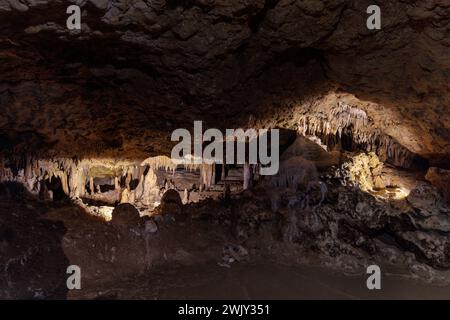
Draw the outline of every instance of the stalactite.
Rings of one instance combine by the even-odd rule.
[[[148,158],[141,162],[141,166],[143,166],[147,165],[152,169],[156,170],[162,168],[166,170],[166,171],[171,170],[175,170],[177,166],[169,157],[165,156],[155,156],[157,157],[152,157]]]
[[[68,196],[70,195],[70,192],[68,183],[68,179],[67,175],[64,171],[60,171],[60,173],[59,177],[61,180],[62,188],[65,194]]]
[[[340,143],[345,133],[351,135],[352,143],[355,147],[368,152],[373,151],[384,161],[388,161],[397,166],[408,168],[412,168],[419,157],[406,148],[402,146],[391,137],[383,133],[380,129],[376,128],[370,120],[365,111],[339,102],[336,106],[332,106],[327,114],[320,112],[301,115],[298,122],[298,130],[303,135],[309,135],[319,137],[329,148]],[[331,136],[333,140],[329,140]]]
[[[8,181],[22,183],[36,198],[45,199],[49,198],[48,193],[52,190],[40,190],[45,184],[52,184],[53,179],[59,179],[62,190],[70,199],[75,200],[85,198],[99,199],[99,191],[100,185],[95,184],[97,178],[103,180],[109,178],[116,191],[117,200],[129,202],[134,201],[150,208],[160,202],[160,189],[158,185],[156,170],[162,169],[175,171],[177,166],[167,157],[152,157],[142,162],[136,161],[105,159],[83,159],[61,158],[38,159],[31,157],[18,156],[13,159],[1,159],[0,166],[0,182]],[[221,174],[220,170],[215,172],[215,165],[187,164],[183,167],[193,170],[202,168],[202,180],[204,185],[208,187],[214,184],[215,174]],[[124,177],[125,191],[121,192],[120,177]],[[133,186],[132,181],[139,178],[136,190],[131,190]],[[173,188],[170,181],[167,182],[167,189]],[[105,194],[105,197],[113,198],[114,196]],[[53,181],[53,187],[58,188]],[[58,199],[61,197],[58,192]]]

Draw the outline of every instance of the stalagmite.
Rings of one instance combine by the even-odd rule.
[[[142,201],[144,205],[151,206],[160,201],[159,196],[159,188],[157,184],[157,176],[154,171],[153,169],[149,168],[148,172],[147,173],[143,179],[144,179],[143,186]]]
[[[136,203],[135,202],[135,191],[133,190],[134,191],[130,191],[129,196],[128,202],[132,204]]]
[[[200,173],[200,185],[202,185],[202,184],[207,188],[211,186],[211,184],[214,184],[214,180],[213,182],[214,176],[214,165],[204,164],[201,166]]]
[[[135,178],[140,177],[141,173],[140,172],[140,167],[135,165],[134,167],[133,165],[131,171],[132,179]]]
[[[126,189],[123,189],[120,200],[120,203],[129,203],[130,197],[130,193],[129,189],[125,188]]]
[[[130,191],[130,184],[132,180],[132,175],[130,171],[128,171],[126,176],[125,183],[125,188],[129,189]]]
[[[91,175],[91,177],[89,177],[89,183],[90,193],[92,196],[95,192],[94,183],[94,179]]]
[[[223,194],[223,198],[226,202],[227,201],[230,199],[231,193],[230,187],[228,183],[226,181],[224,184]]]
[[[226,167],[225,160],[222,165],[221,175],[221,179],[222,181],[225,180],[226,176]]]
[[[251,188],[253,183],[253,176],[252,165],[248,163],[246,163],[244,164],[243,177],[243,189],[245,190]]]
[[[160,201],[160,190],[157,184],[157,177],[152,166],[140,166],[137,162],[106,159],[84,159],[60,158],[37,160],[30,157],[25,160],[20,159],[13,165],[17,166],[12,168],[5,166],[4,160],[0,164],[0,181],[10,181],[20,183],[33,195],[41,199],[44,199],[42,188],[45,181],[51,182],[55,178],[59,179],[64,193],[73,200],[79,199],[86,196],[98,198],[99,193],[103,194],[100,185],[104,184],[113,184],[116,191],[121,191],[120,177],[125,175],[125,184],[128,192],[119,195],[119,199],[128,202],[136,200],[147,206],[152,207]],[[174,169],[165,158],[161,157],[150,161],[156,167],[166,166]],[[140,177],[136,190],[131,191],[133,178]],[[173,187],[172,181],[167,181],[167,190]],[[95,185],[95,178],[102,179],[99,185]],[[111,199],[115,196],[105,194],[106,199]],[[86,185],[88,180],[88,191]],[[149,173],[144,175],[145,171]]]
[[[73,199],[81,197],[85,195],[85,179],[83,167],[79,166],[78,166],[74,163],[73,163],[70,168],[69,183],[70,193],[70,197]]]
[[[143,172],[140,176],[140,178],[137,186],[135,190],[136,198],[137,199],[141,199],[143,197],[144,189],[144,175]]]
[[[53,199],[53,193],[50,189],[49,191],[45,183],[46,182],[41,182],[40,185],[41,185],[39,193],[39,199],[45,201],[52,201]]]
[[[28,190],[33,193],[33,191],[35,187],[36,178],[34,174],[34,169],[33,171],[31,159],[27,158],[24,172],[24,176],[25,184]]]
[[[189,201],[189,193],[187,189],[184,189],[183,198],[182,202],[183,204],[187,204]]]

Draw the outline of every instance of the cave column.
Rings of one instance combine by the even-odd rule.
[[[148,172],[147,173],[143,179],[144,179],[143,186],[143,190],[142,201],[145,205],[150,206],[154,205],[155,202],[159,202],[160,201],[159,194],[159,189],[157,181],[157,176],[154,170],[155,169],[149,168]]]
[[[189,191],[186,189],[184,189],[183,198],[182,202],[183,204],[187,204],[189,201]]]
[[[85,179],[84,175],[84,171],[82,167],[77,165],[74,163],[71,164],[70,171],[69,180],[70,196],[73,200],[74,199],[84,196],[86,192],[85,187],[86,182]]]
[[[221,179],[222,181],[225,180],[226,176],[226,165],[224,161],[222,165],[221,175]]]
[[[91,175],[89,178],[89,182],[90,194],[93,195],[95,194],[94,181],[94,179]]]
[[[212,165],[208,164],[204,164],[201,166],[200,173],[200,183],[201,187],[203,184],[205,187],[206,188],[210,187],[213,182],[214,176],[214,164]]]
[[[125,185],[125,187],[129,190],[131,190],[130,185],[130,184],[132,180],[132,175],[129,169],[126,176]]]

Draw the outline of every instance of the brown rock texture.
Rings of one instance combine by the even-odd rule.
[[[430,167],[427,172],[425,178],[439,190],[444,197],[449,204],[450,202],[450,170],[447,170],[439,168],[434,167]]]
[[[141,159],[170,152],[170,133],[178,127],[192,129],[194,120],[205,120],[205,127],[231,128],[248,125],[271,126],[298,129],[300,115],[316,116],[343,102],[366,112],[370,129],[393,141],[412,154],[419,155],[438,167],[448,167],[450,162],[450,53],[450,0],[381,2],[382,30],[366,29],[367,8],[374,1],[330,0],[157,0],[151,1],[105,0],[73,1],[82,8],[82,30],[76,33],[66,28],[68,2],[45,0],[0,0],[0,140],[3,154],[37,153],[41,156],[103,156]]]

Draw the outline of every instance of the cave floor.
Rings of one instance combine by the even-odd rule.
[[[232,263],[229,268],[218,265],[223,246],[233,241],[226,228],[203,221],[197,221],[190,224],[161,224],[161,229],[152,239],[151,251],[154,255],[152,266],[143,271],[142,266],[146,248],[139,239],[123,237],[117,238],[117,232],[107,224],[86,215],[81,208],[66,204],[42,204],[30,202],[2,202],[0,206],[0,224],[3,236],[0,263],[8,272],[0,276],[0,296],[4,298],[111,299],[360,299],[450,299],[450,281],[435,281],[428,283],[411,275],[407,269],[382,268],[381,290],[368,290],[366,286],[367,275],[361,271],[346,275],[338,269],[330,269],[310,251],[301,251],[299,246],[286,247],[283,243],[271,240],[265,242],[263,238],[257,238],[254,245],[246,242],[247,248],[256,247],[250,251],[249,259]],[[81,265],[83,272],[81,290],[66,290],[66,267],[73,264]]]
[[[185,267],[170,269],[113,283],[107,283],[97,286],[93,283],[78,291],[72,291],[68,294],[67,299],[263,299],[413,299],[450,299],[450,287],[426,283],[412,279],[408,279],[399,274],[390,274],[383,277],[381,290],[368,290],[366,286],[366,275],[345,276],[324,268],[308,266],[287,266],[268,262],[237,264],[229,268],[224,268],[213,264],[202,266]]]

